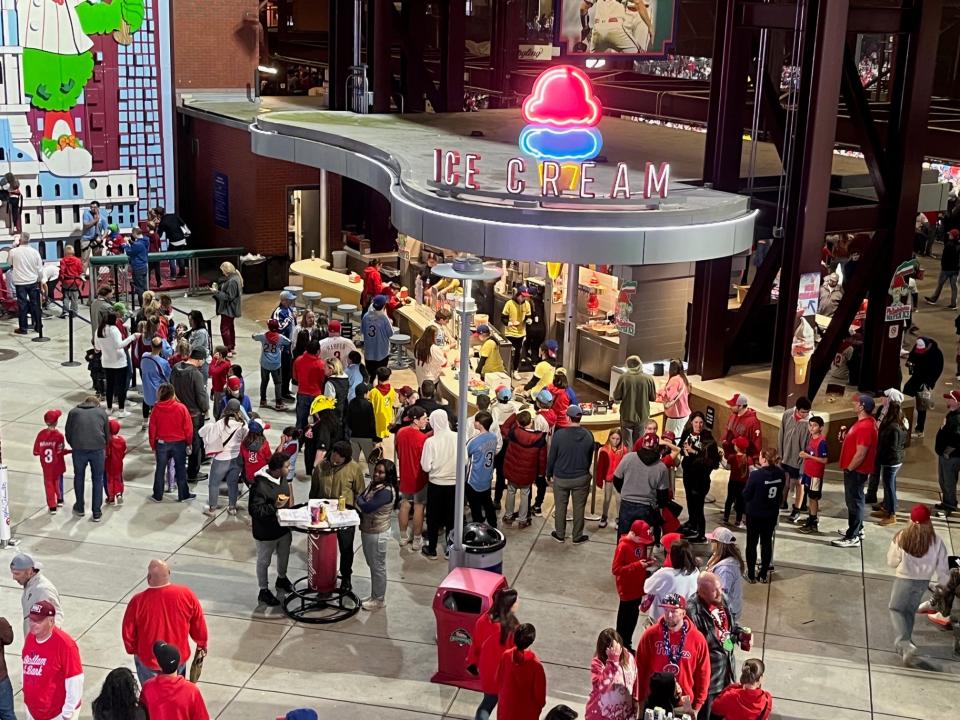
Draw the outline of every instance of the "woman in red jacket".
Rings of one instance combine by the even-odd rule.
[[[617,616],[617,633],[622,637],[625,647],[632,651],[633,647],[633,637],[639,617],[641,603],[644,596],[644,586],[647,576],[647,568],[656,562],[649,557],[649,548],[655,542],[650,527],[644,520],[635,520],[632,524],[629,532],[621,537],[614,554],[612,568],[620,601]]]
[[[765,669],[763,660],[753,658],[745,661],[741,671],[740,683],[733,684],[724,689],[714,701],[711,710],[711,717],[718,717],[724,720],[768,720],[772,714],[773,700],[771,694],[760,687]]]
[[[546,680],[543,666],[537,655],[529,649],[536,637],[536,630],[532,624],[522,624],[514,632],[514,649],[505,651],[500,660],[497,673],[498,720],[539,720],[542,710],[546,703]]]
[[[150,414],[148,430],[149,443],[156,456],[156,465],[152,498],[156,502],[162,502],[163,498],[165,474],[169,461],[173,460],[178,490],[178,502],[192,499],[196,496],[189,492],[186,475],[187,446],[193,442],[193,424],[191,416],[185,405],[176,399],[173,385],[164,382],[157,390],[157,401]]]
[[[508,525],[519,519],[519,528],[526,528],[531,524],[530,515],[530,503],[531,487],[546,471],[547,448],[546,433],[532,430],[532,416],[527,409],[516,414],[516,422],[510,430],[506,438],[506,449],[503,468],[504,476],[508,484],[503,522]],[[515,513],[515,497],[518,492],[521,496],[519,514]]]
[[[490,611],[480,616],[474,629],[473,640],[467,655],[468,672],[480,678],[483,697],[475,715],[475,720],[488,720],[498,701],[496,675],[500,660],[504,653],[514,647],[513,635],[518,623],[515,614],[518,604],[518,592],[511,588],[502,588],[496,591]]]
[[[383,289],[383,283],[380,271],[381,261],[376,258],[369,260],[368,266],[363,270],[363,283],[361,303],[365,310],[374,297],[381,294]]]
[[[629,450],[623,443],[622,430],[613,428],[608,434],[606,443],[600,448],[595,469],[595,482],[598,488],[603,488],[603,502],[601,518],[598,527],[602,529],[607,526],[609,510],[615,489],[613,482],[613,475],[620,462]]]

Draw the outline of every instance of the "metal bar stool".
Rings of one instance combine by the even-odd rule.
[[[336,297],[322,297],[320,300],[320,304],[324,306],[324,310],[327,320],[328,321],[334,317],[334,312],[336,308],[341,302],[340,298]]]
[[[307,310],[314,311],[316,302],[320,300],[322,295],[320,292],[312,291],[307,291],[302,294]]]
[[[410,344],[411,340],[411,336],[406,334],[398,333],[390,337],[391,353],[391,359],[388,365],[394,369],[405,369],[413,366],[413,360],[406,352],[406,346]]]
[[[342,316],[343,320],[341,328],[341,336],[348,339],[353,339],[354,335],[353,317],[357,314],[358,309],[356,305],[347,303],[342,303],[337,306],[336,311]]]

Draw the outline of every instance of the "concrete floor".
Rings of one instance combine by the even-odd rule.
[[[176,582],[190,585],[202,600],[212,636],[201,685],[211,716],[230,719],[271,718],[295,706],[313,706],[325,717],[407,719],[435,716],[471,718],[479,695],[428,682],[437,665],[431,596],[445,573],[444,562],[428,562],[393,544],[388,555],[388,608],[324,628],[296,625],[276,611],[256,611],[255,553],[245,509],[236,517],[205,518],[200,503],[152,505],[147,499],[153,464],[137,414],[122,422],[129,445],[126,504],[105,510],[103,524],[45,512],[39,467],[30,450],[44,410],[54,406],[66,411],[85,397],[90,382],[85,367],[61,368],[67,350],[65,321],[50,319],[46,325],[52,342],[40,344],[9,334],[15,324],[0,322],[0,347],[20,354],[0,364],[0,436],[10,479],[11,517],[23,549],[45,562],[45,571],[63,595],[66,629],[78,640],[85,667],[86,689],[80,717],[90,717],[90,704],[109,668],[132,663],[121,647],[120,622],[129,595],[143,588],[146,563],[155,556],[169,560]],[[922,668],[902,669],[892,651],[892,629],[885,609],[892,579],[884,555],[894,528],[869,527],[862,549],[837,549],[827,544],[834,531],[846,524],[838,473],[829,473],[822,537],[806,537],[786,525],[779,530],[776,548],[777,571],[770,585],[745,586],[744,622],[756,630],[756,652],[768,664],[765,685],[775,696],[774,717],[819,720],[946,717],[955,712],[960,660],[952,656],[950,637],[920,617],[915,638],[924,658]],[[550,526],[538,519],[529,530],[509,529],[504,572],[522,595],[520,618],[539,627],[536,649],[547,665],[549,707],[561,701],[581,711],[590,687],[589,666],[597,632],[615,623],[617,599],[609,569],[615,532],[587,523],[592,541],[582,546],[558,545],[549,538]],[[914,445],[901,475],[901,506],[936,501],[932,441],[943,404],[930,417],[926,441]],[[244,338],[261,326],[275,299],[272,295],[245,298],[238,360],[247,370],[249,392],[257,398],[257,346]],[[20,590],[8,576],[0,578],[0,613],[11,619],[17,635],[7,657],[15,691],[20,691]],[[923,306],[917,320],[923,331],[953,348],[953,312]],[[960,554],[960,524],[937,522],[937,531]],[[271,444],[292,416],[265,411]],[[304,540],[296,537],[291,578],[305,574]],[[358,551],[355,587],[361,596],[368,590],[367,569]],[[175,299],[177,308],[213,311],[210,299]],[[722,502],[725,482],[718,472],[712,491]],[[710,523],[718,520],[718,507],[708,506]],[[954,387],[952,373],[937,391]],[[87,327],[81,324],[76,337],[86,337]],[[87,345],[79,341],[75,351],[81,356]]]

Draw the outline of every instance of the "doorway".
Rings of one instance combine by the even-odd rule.
[[[314,256],[322,258],[324,250],[322,238],[322,220],[320,187],[291,188],[288,192],[287,214],[288,218],[288,241],[290,261],[296,261]]]

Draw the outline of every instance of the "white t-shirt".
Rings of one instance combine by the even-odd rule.
[[[58,263],[48,263],[43,265],[42,272],[42,280],[44,283],[48,283],[59,278],[60,271]]]
[[[696,593],[698,580],[700,573],[698,569],[686,576],[674,568],[662,567],[645,580],[644,592],[655,597],[648,611],[648,616],[655,621],[659,619],[663,613],[660,603],[660,599],[671,593],[675,593],[687,598]]]
[[[338,336],[330,336],[320,341],[320,356],[325,361],[335,358],[340,359],[343,364],[346,365],[349,353],[357,350],[356,346],[351,340]]]
[[[44,263],[37,249],[28,244],[18,246],[11,249],[8,254],[8,260],[12,268],[12,280],[14,285],[30,285],[40,281]]]

